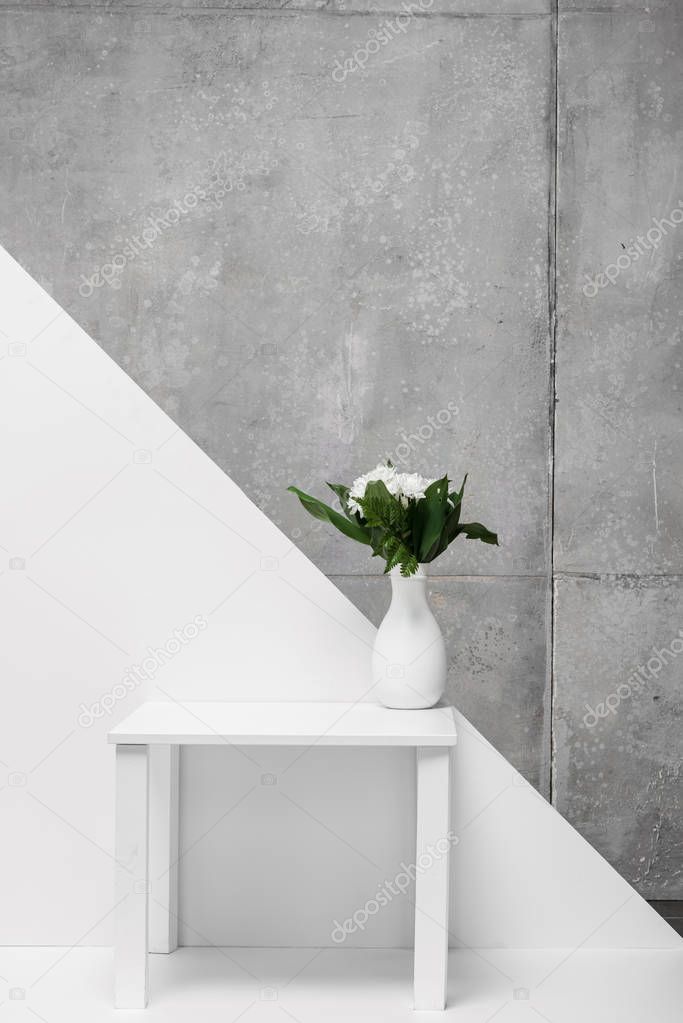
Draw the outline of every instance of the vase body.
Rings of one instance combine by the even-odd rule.
[[[436,704],[444,692],[447,672],[447,660],[444,640],[439,626],[430,609],[427,596],[427,578],[424,565],[420,565],[414,576],[402,577],[399,568],[391,570],[390,577],[392,590],[391,605],[376,634],[372,657],[373,679],[377,683],[378,700],[386,707],[401,709],[424,709]]]

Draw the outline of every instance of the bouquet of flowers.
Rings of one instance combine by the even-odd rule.
[[[399,565],[402,576],[414,575],[419,565],[433,561],[462,533],[467,538],[498,545],[497,535],[478,522],[462,523],[460,519],[466,476],[459,490],[449,490],[449,478],[427,479],[416,473],[401,473],[388,461],[354,480],[351,486],[327,483],[339,500],[341,512],[293,486],[287,489],[298,497],[306,510],[316,518],[330,523],[347,536],[370,547],[373,555],[386,560],[385,574]]]

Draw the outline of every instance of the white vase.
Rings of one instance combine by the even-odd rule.
[[[426,592],[427,578],[424,564],[420,565],[414,576],[402,577],[398,567],[390,572],[392,592],[391,605],[376,634],[372,658],[373,680],[379,683],[377,689],[379,701],[386,707],[404,709],[425,709],[436,704],[444,692],[447,672],[447,658],[444,640],[439,626],[430,609]]]

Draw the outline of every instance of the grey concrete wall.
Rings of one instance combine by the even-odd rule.
[[[560,21],[560,61],[557,403],[554,554],[555,590],[554,798],[558,807],[646,897],[679,898],[683,889],[681,841],[681,695],[683,632],[683,498],[681,292],[683,195],[679,171],[683,138],[682,11],[679,4],[659,2],[646,10],[636,3],[585,5],[575,0]],[[604,287],[595,275],[608,272]]]
[[[675,3],[563,3],[559,15],[549,0],[423,0],[423,12],[398,22],[401,0],[383,0],[380,13],[368,0],[253,0],[0,2],[2,98],[2,243],[371,618],[379,622],[388,601],[387,585],[363,551],[308,520],[285,486],[319,489],[324,478],[350,479],[386,454],[426,473],[470,471],[469,510],[501,534],[500,550],[462,541],[435,565],[431,595],[452,651],[448,695],[527,777],[641,890],[652,897],[681,897],[674,831],[678,819],[675,691],[683,662],[672,656],[655,678],[590,728],[582,718],[648,659],[651,644],[668,645],[682,624],[680,613],[680,355],[676,333],[676,229],[589,299],[583,285],[676,204],[675,152],[680,146],[680,24]],[[373,33],[387,21],[392,39],[374,54]],[[120,271],[108,282],[97,271],[114,260]],[[338,71],[355,52],[365,67]]]

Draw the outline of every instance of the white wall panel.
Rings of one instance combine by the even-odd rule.
[[[369,656],[374,630],[368,621],[4,252],[0,255],[3,300],[0,316],[0,472],[5,491],[0,507],[0,597],[3,712],[0,722],[1,943],[45,944],[109,942],[113,893],[113,750],[105,744],[105,732],[146,698],[372,700]],[[264,748],[252,760],[228,748],[186,751],[181,768],[180,940],[187,943],[325,944],[334,920],[351,916],[414,855],[414,764],[406,752],[311,750],[299,755]],[[678,938],[463,718],[454,780],[453,941],[485,946],[676,945]],[[401,945],[410,943],[412,908],[403,895],[348,940],[349,944]]]

